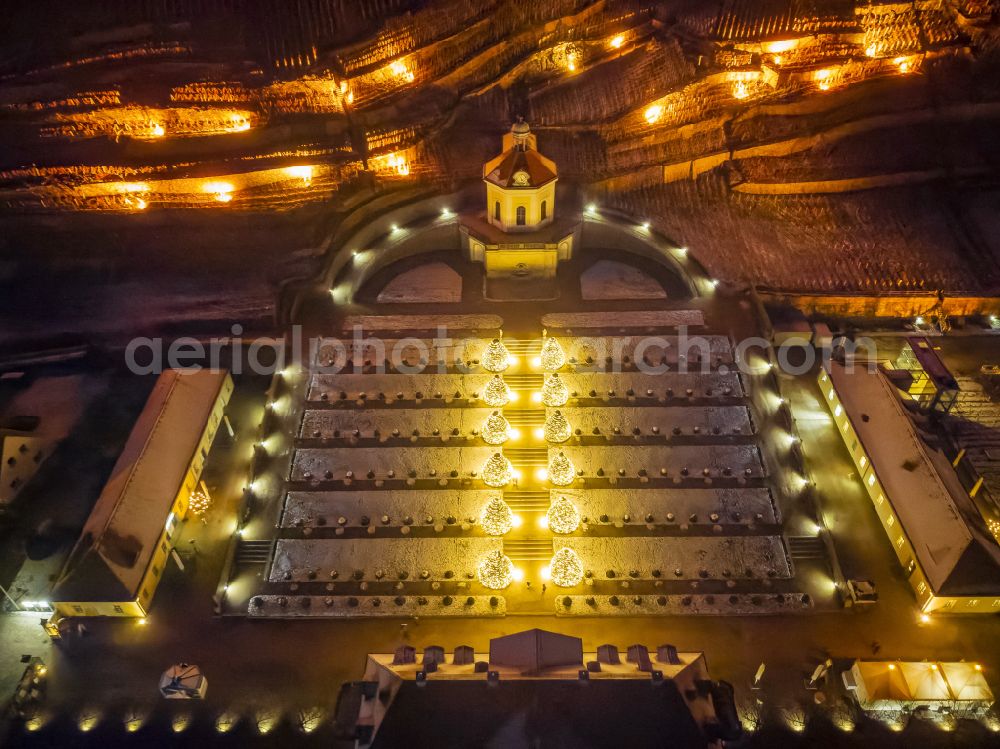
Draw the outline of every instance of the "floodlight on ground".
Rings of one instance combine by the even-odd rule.
[[[929,614],[925,613],[921,613],[919,617],[920,624],[926,624],[930,622],[931,618]]]
[[[218,733],[227,733],[238,723],[239,719],[238,714],[227,711],[220,714],[215,721],[215,727]]]
[[[512,514],[512,527],[516,528],[520,527],[523,523],[523,518],[517,514]]]
[[[535,476],[537,480],[542,481],[547,480],[548,476],[548,471],[544,468],[538,468],[535,472]]]
[[[85,733],[90,731],[100,722],[100,714],[96,712],[85,712],[78,717],[77,724],[80,731]]]
[[[544,440],[545,436],[545,431],[543,427],[538,427],[533,430],[533,434],[536,439],[540,440]]]
[[[225,181],[209,181],[202,184],[202,191],[213,195],[216,202],[229,203],[232,199],[232,194],[235,188],[233,184]]]
[[[44,719],[42,715],[38,713],[25,720],[25,729],[30,732],[38,731],[44,724]]]
[[[137,732],[143,725],[146,719],[145,715],[137,712],[129,713],[124,720],[124,725],[127,732],[132,733]]]
[[[598,209],[596,204],[592,203],[587,205],[586,209],[587,213],[592,214],[596,214]]]
[[[549,566],[543,566],[540,571],[540,575],[543,580],[547,581],[551,579],[551,570]]]
[[[180,713],[172,717],[171,724],[172,730],[176,733],[180,733],[186,730],[190,723],[190,715],[186,713]]]
[[[658,105],[652,105],[645,110],[644,114],[644,118],[648,124],[652,125],[659,121],[662,117],[664,112],[664,106],[656,104]]]
[[[650,228],[650,222],[646,221],[641,224],[641,227],[644,231],[648,231]]]
[[[515,567],[512,572],[512,577],[515,582],[520,582],[524,580],[525,574],[523,570]]]
[[[313,166],[301,165],[297,166],[286,167],[284,171],[289,176],[297,179],[301,179],[304,187],[309,187],[312,181],[314,170]]]

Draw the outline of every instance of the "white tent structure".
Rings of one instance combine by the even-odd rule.
[[[955,700],[965,703],[980,703],[988,706],[993,704],[993,695],[982,672],[981,667],[976,664],[964,663],[940,663],[941,671]]]
[[[889,711],[909,707],[926,706],[930,707],[945,706],[955,711],[990,707],[993,702],[993,695],[977,664],[958,662],[947,663],[911,662],[855,661],[850,670],[844,674],[845,686],[852,691],[863,709],[871,711]]]
[[[897,665],[906,682],[911,700],[923,705],[947,705],[953,701],[947,684],[941,674],[940,668],[937,663],[917,662],[904,662]]]
[[[207,680],[198,666],[184,663],[173,665],[162,674],[159,683],[159,691],[164,698],[171,699],[203,699],[207,691]]]

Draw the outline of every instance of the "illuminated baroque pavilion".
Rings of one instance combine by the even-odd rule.
[[[573,218],[557,217],[557,194],[558,170],[555,163],[537,151],[537,141],[528,124],[521,117],[503,137],[503,151],[484,165],[483,173],[486,195],[486,211],[475,216],[464,216],[462,226],[463,242],[470,260],[483,263],[486,271],[488,295],[494,297],[553,298],[556,294],[554,284],[543,283],[554,280],[558,261],[570,259],[579,233],[579,223]],[[502,283],[506,281],[544,282],[535,286]]]

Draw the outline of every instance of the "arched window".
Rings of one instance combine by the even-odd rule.
[[[547,206],[546,201],[542,200],[540,208],[540,220],[544,221],[547,217]]]
[[[524,226],[526,223],[526,208],[523,206],[518,206],[516,212],[516,224],[519,226]]]
[[[498,221],[501,219],[501,205],[499,201],[496,200],[494,210],[494,219]]]

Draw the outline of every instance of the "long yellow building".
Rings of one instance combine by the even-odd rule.
[[[227,371],[201,370],[194,372],[166,370],[159,377],[52,593],[53,617],[104,616],[145,617],[163,573],[181,520],[187,513],[191,494],[196,489],[208,454],[234,387]]]
[[[922,613],[1000,614],[1000,546],[989,532],[983,518],[962,485],[945,454],[928,445],[904,407],[896,388],[880,371],[868,371],[863,363],[856,364],[851,372],[838,362],[830,362],[818,375],[820,390],[896,555],[916,595]]]

